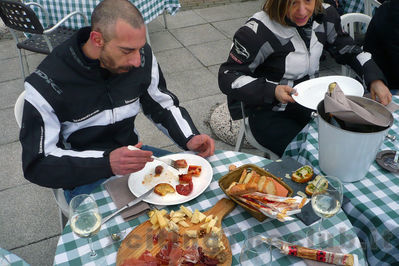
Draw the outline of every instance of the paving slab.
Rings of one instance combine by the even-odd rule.
[[[188,11],[183,11],[179,12],[172,16],[173,15],[166,15],[167,24],[167,28],[170,29],[174,29],[179,28],[188,27],[196,25],[203,24],[207,23],[207,21],[203,19],[203,18],[193,11],[191,10],[186,10]],[[159,23],[163,26],[164,25],[164,21],[162,16],[158,16],[156,20]]]
[[[23,86],[23,82],[22,79],[15,79],[17,80],[13,80],[2,82],[0,84],[0,109],[10,108],[14,108],[13,107],[20,93],[24,90]],[[0,68],[1,70],[1,65]]]
[[[213,41],[226,39],[226,36],[225,36],[211,25],[209,24],[202,24],[204,25],[199,25],[186,28],[182,28],[171,30],[171,32],[175,37],[178,40],[185,46],[193,45],[196,44],[205,43]]]
[[[174,49],[155,53],[155,55],[162,69],[163,73],[179,72],[192,69],[197,69],[203,66],[201,64],[186,48],[178,48]]]
[[[216,64],[218,65],[208,66],[207,68],[216,78],[218,77],[218,73],[220,66],[220,64]]]
[[[216,94],[211,96],[199,98],[198,99],[182,103],[181,105],[187,109],[191,116],[199,131],[206,134],[211,135],[211,130],[206,121],[208,121],[210,117],[212,107],[225,101],[226,99],[225,95],[221,94]]]
[[[221,32],[228,38],[232,40],[236,31],[242,26],[244,25],[247,20],[247,18],[238,18],[236,19],[229,20],[223,21],[213,22],[212,25]]]
[[[182,44],[168,31],[158,31],[160,32],[155,32],[151,34],[150,40],[152,49],[154,53],[157,52],[178,48],[182,47]]]
[[[165,74],[165,78],[168,86],[168,89],[176,95],[180,101],[180,102],[184,102],[197,99],[208,96],[219,94],[220,90],[218,84],[217,79],[210,71],[205,68],[200,68],[198,69],[185,71]]]
[[[240,13],[244,16],[249,18],[249,17],[258,12],[262,10],[265,0],[255,0],[254,1],[250,1],[234,3],[237,5],[239,10],[241,11]]]
[[[12,250],[12,252],[22,258],[28,263],[33,266],[49,266],[53,265],[54,260],[54,256],[59,238],[59,234],[58,236],[51,237],[39,242],[31,244],[27,246],[19,248]]]
[[[13,58],[18,57],[18,55],[15,41],[12,39],[7,40],[7,39],[5,40],[1,40],[0,43],[0,60]]]
[[[150,34],[155,32],[164,31],[166,30],[163,23],[157,18],[158,19],[155,19],[149,23],[147,25],[147,29]]]
[[[243,12],[238,4],[231,4],[227,5],[194,10],[194,12],[204,19],[208,22],[213,22],[227,20],[243,17],[245,17],[248,15],[243,14]]]
[[[37,186],[33,184],[28,184],[15,187],[1,191],[0,196],[0,209],[2,214],[0,217],[0,246],[8,250],[21,247],[47,239],[50,236],[54,236],[60,234],[60,228],[58,212],[58,208],[52,194],[50,189]]]
[[[1,179],[0,186],[0,191],[17,186],[24,184],[29,184],[30,182],[26,180],[23,176],[22,165],[21,151],[22,151],[21,145],[19,141],[8,144],[0,145],[0,154],[3,154],[0,158],[0,181]]]
[[[218,41],[189,46],[187,47],[194,55],[203,65],[208,66],[220,64],[226,61],[230,50],[231,44],[231,40],[226,39],[224,40],[220,40]]]
[[[18,141],[19,137],[19,128],[15,120],[14,115],[14,109],[12,108],[6,108],[8,109],[4,109],[0,110],[0,121],[2,121],[2,129],[0,132],[0,145],[5,144],[6,144]]]
[[[136,118],[135,122],[135,126],[136,130],[139,134],[140,141],[142,141],[144,145],[150,145],[156,147],[163,147],[167,146],[174,145],[173,141],[171,140],[156,127],[153,122],[148,119],[143,113],[140,113]]]
[[[14,58],[2,59],[1,61],[0,72],[0,82],[10,81],[13,80],[18,79],[22,77],[21,72],[19,60],[17,57],[12,57]]]

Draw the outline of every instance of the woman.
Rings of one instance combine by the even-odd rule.
[[[262,11],[255,14],[235,34],[232,47],[227,62],[223,63],[219,70],[219,84],[221,91],[227,95],[230,113],[233,119],[241,119],[240,100],[245,104],[252,133],[259,143],[281,156],[286,146],[310,120],[310,110],[297,104],[291,96],[295,91],[292,87],[301,82],[318,76],[320,55],[325,47],[333,55],[338,63],[350,65],[364,80],[374,100],[377,96],[382,104],[387,105],[391,100],[391,94],[383,82],[384,76],[375,63],[371,59],[371,55],[362,51],[348,34],[342,32],[339,16],[335,8],[327,4],[322,4],[322,0],[266,0]]]

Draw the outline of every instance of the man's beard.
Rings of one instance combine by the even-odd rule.
[[[132,66],[121,66],[117,67],[113,59],[109,56],[107,56],[103,50],[99,58],[100,63],[102,66],[102,67],[106,69],[112,73],[117,74],[125,73],[129,71],[134,67]]]

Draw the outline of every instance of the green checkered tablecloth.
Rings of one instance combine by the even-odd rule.
[[[374,161],[365,178],[356,182],[344,184],[345,190],[345,194],[350,200],[349,204],[342,206],[351,222],[366,251],[367,258],[369,265],[393,265],[399,261],[399,176],[391,173],[383,169]],[[320,172],[318,157],[318,130],[316,121],[314,120],[305,127],[288,146],[285,151],[284,156],[290,156],[297,160],[303,164],[310,164],[314,167],[316,171]],[[393,114],[394,118],[394,123],[389,132],[399,140],[399,112],[397,111]],[[381,150],[399,150],[399,145],[398,140],[392,142],[386,139],[381,146]],[[395,96],[394,101],[399,104],[399,97]]]
[[[98,254],[95,262],[89,263],[84,259],[89,251],[87,239],[76,236],[72,231],[68,223],[59,239],[54,261],[54,265],[74,265],[102,263],[106,265],[115,265],[117,250],[120,243],[112,243],[109,234],[122,231],[129,232],[135,227],[148,219],[147,215],[143,215],[135,219],[125,222],[120,215],[104,224],[98,234],[93,237],[94,246]],[[222,223],[222,227],[228,238],[231,246],[233,257],[232,265],[238,265],[241,249],[247,236],[259,232],[270,237],[278,237],[288,241],[303,245],[310,246],[305,235],[307,230],[317,230],[317,224],[307,227],[299,220],[283,223],[276,220],[267,220],[259,222],[238,205],[230,214],[225,217]],[[206,210],[213,206],[220,198],[226,197],[218,185],[218,180],[228,172],[228,165],[233,164],[239,166],[250,163],[263,167],[271,161],[258,156],[230,151],[216,151],[214,156],[207,158],[213,169],[213,179],[206,191],[196,198],[184,204],[192,209]],[[330,241],[331,246],[339,246],[343,252],[358,254],[360,265],[365,265],[364,255],[360,243],[353,230],[351,225],[344,212],[340,211],[337,215],[325,221],[322,225],[335,237]],[[115,211],[116,207],[106,189],[102,186],[92,193],[98,204],[103,218]],[[273,252],[274,260],[280,265],[306,265],[303,260],[290,256],[284,256],[277,252]],[[179,208],[178,205],[164,208],[168,211]]]
[[[7,250],[0,248],[0,255],[3,255],[6,259],[11,265],[12,266],[29,266],[29,264],[22,259],[16,255],[12,253]],[[4,263],[2,260],[2,258],[0,258],[0,265],[3,265],[2,263]]]
[[[91,14],[93,10],[101,0],[31,0],[43,6],[49,14],[50,26],[55,24],[68,14],[74,11],[80,11],[84,13],[88,19],[90,24]],[[179,0],[148,0],[142,1],[134,0],[130,0],[142,13],[145,23],[148,24],[165,10],[172,15],[176,13],[180,7]],[[74,29],[78,29],[85,25],[80,16],[75,16],[64,23],[65,26]],[[40,20],[45,27],[47,27],[45,17],[38,7],[32,6],[31,7],[38,15]],[[23,2],[31,2],[26,0]]]
[[[344,10],[344,14],[349,13],[364,13],[364,1],[366,0],[342,0],[339,2],[343,3]]]

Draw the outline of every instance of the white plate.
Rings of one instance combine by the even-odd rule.
[[[213,171],[211,166],[208,161],[201,157],[196,155],[184,153],[177,154],[173,154],[162,157],[163,158],[169,158],[174,160],[185,159],[188,165],[198,165],[202,167],[201,175],[198,177],[192,177],[193,186],[193,190],[188,196],[181,195],[176,192],[172,194],[170,193],[164,196],[160,196],[153,192],[144,200],[145,202],[157,205],[174,205],[183,203],[192,200],[201,194],[209,185],[213,176]],[[171,171],[166,176],[167,169],[166,165],[158,161],[148,162],[143,169],[130,175],[128,182],[128,186],[130,190],[136,197],[141,195],[157,183],[169,183],[174,187],[179,184],[177,175],[175,178],[171,178]],[[151,182],[143,182],[145,176],[154,173],[155,169],[158,165],[164,165],[164,170],[160,177],[153,177]],[[179,170],[182,174],[187,172],[187,168]]]
[[[298,96],[292,95],[293,99],[299,104],[303,106],[311,109],[316,110],[319,102],[323,100],[326,93],[328,89],[328,85],[333,82],[337,82],[337,83],[345,95],[363,96],[364,92],[364,89],[361,83],[354,79],[349,77],[343,76],[326,76],[324,77],[316,78],[305,81],[298,84],[293,88],[297,90]]]

